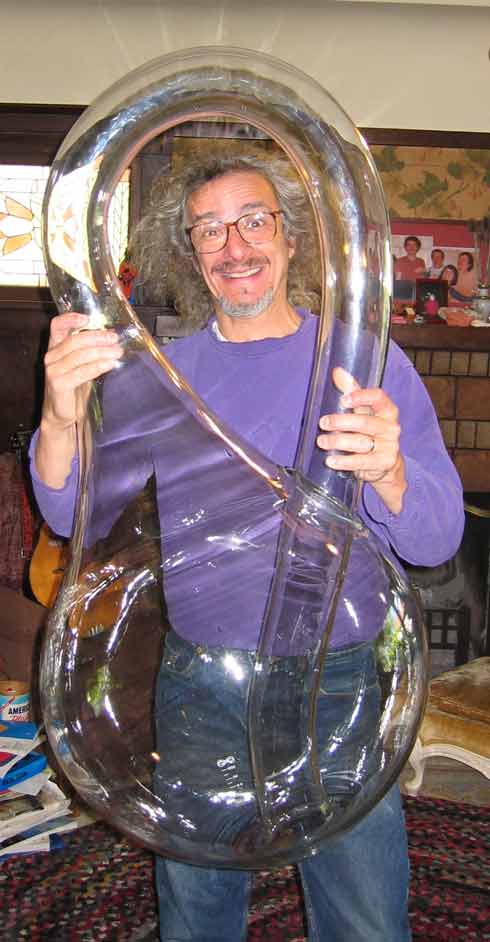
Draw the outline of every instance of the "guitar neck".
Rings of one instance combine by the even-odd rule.
[[[10,435],[9,442],[10,449],[16,456],[20,463],[25,463],[32,434],[32,430],[25,429],[23,425],[20,425],[15,432]]]

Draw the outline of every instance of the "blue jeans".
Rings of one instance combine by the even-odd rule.
[[[350,830],[330,839],[323,850],[299,864],[307,916],[310,942],[410,942],[407,909],[408,887],[408,852],[399,790],[395,788]],[[176,756],[175,781],[184,772],[191,756],[195,771],[193,798],[200,793],[198,776],[209,758],[199,752],[205,737],[201,736],[204,721],[218,748],[212,764],[220,766],[219,756],[230,752],[229,743],[243,735],[244,748],[236,751],[234,763],[225,763],[226,785],[244,788],[249,784],[246,754],[246,683],[225,690],[220,659],[197,656],[195,647],[170,633],[157,688],[156,719],[159,754]],[[246,938],[251,875],[248,871],[194,866],[161,857],[156,858],[156,877],[162,942],[243,942]],[[329,654],[325,671],[329,683],[322,683],[318,715],[350,715],[352,700],[359,688],[355,676],[366,678],[366,650],[357,649]],[[184,804],[187,817],[211,843],[232,838],[248,815],[253,818],[254,807],[225,808],[209,818],[207,801],[196,800],[193,807]],[[328,794],[337,783],[340,793],[345,785],[341,772],[333,769],[332,779],[327,784]],[[162,772],[161,790],[164,794],[169,771],[168,762]],[[370,751],[354,741],[357,757]],[[373,683],[371,700],[378,689]],[[155,790],[160,790],[157,772]],[[247,653],[239,655],[246,664]]]

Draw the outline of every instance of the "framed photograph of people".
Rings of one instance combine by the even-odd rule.
[[[435,316],[440,308],[448,306],[448,282],[440,278],[421,278],[416,280],[415,309],[417,313],[431,317]]]
[[[393,294],[395,309],[408,305],[415,307],[421,313],[421,298],[426,289],[426,284],[419,285],[420,281],[430,280],[434,294],[440,306],[450,305],[463,307],[470,304],[477,287],[477,261],[473,237],[467,221],[415,220],[393,219],[391,223],[394,279]],[[436,285],[441,281],[445,283],[446,288]]]

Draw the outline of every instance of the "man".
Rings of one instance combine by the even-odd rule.
[[[419,238],[415,236],[407,236],[404,241],[404,247],[406,254],[395,260],[395,278],[398,280],[404,280],[413,281],[425,275],[426,264],[423,258],[417,255],[421,247],[421,243]]]
[[[438,248],[434,248],[431,253],[431,264],[427,272],[427,277],[432,278],[440,278],[444,265],[445,254],[443,250]]]
[[[139,234],[143,250],[136,263],[143,277],[158,273],[164,231],[170,245],[164,250],[180,260],[175,281],[177,292],[193,290],[195,302],[210,319],[204,329],[166,347],[166,353],[210,407],[229,422],[246,441],[283,466],[294,462],[315,342],[316,319],[309,311],[296,307],[291,298],[303,285],[296,266],[311,234],[298,221],[305,203],[301,190],[279,164],[232,158],[189,170],[171,183],[165,178]],[[382,389],[362,389],[340,368],[333,377],[350,412],[322,417],[318,442],[331,468],[353,472],[364,482],[361,516],[387,546],[409,562],[435,566],[457,551],[464,521],[460,482],[443,446],[433,409],[415,370],[397,347],[391,346]],[[408,942],[410,935],[407,912],[408,856],[399,792],[394,788],[358,825],[330,842],[322,852],[300,864],[311,942]],[[74,497],[73,462],[75,454],[76,390],[82,382],[110,371],[121,355],[115,335],[108,331],[72,333],[87,322],[81,315],[69,314],[54,318],[46,361],[46,394],[40,431],[33,444],[33,478],[40,505],[56,530],[67,526]],[[214,870],[157,858],[161,942],[239,942],[245,938],[250,875],[239,870]],[[186,677],[204,646],[206,664],[200,681],[214,694],[209,665],[220,642],[246,655],[255,647],[261,618],[245,592],[240,607],[235,604],[228,622],[227,598],[222,598],[223,616],[216,636],[212,619],[196,636],[194,620],[206,620],[206,606],[202,600],[193,617],[177,617],[161,671],[177,683],[176,666],[184,664]],[[355,652],[338,642],[338,652],[346,661],[347,688],[352,691]],[[156,704],[157,722],[165,709],[165,686],[159,685]],[[162,497],[159,508],[163,533],[169,509]],[[223,711],[213,706],[213,721],[217,729]],[[165,469],[154,466],[165,493]],[[174,602],[170,587],[168,601],[170,613]]]

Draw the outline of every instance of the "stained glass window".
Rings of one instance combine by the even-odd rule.
[[[47,285],[46,275],[42,256],[40,219],[44,191],[49,173],[49,168],[42,167],[2,165],[0,169],[0,284],[31,285]]]
[[[34,166],[0,165],[0,285],[47,286],[47,278],[43,260],[41,240],[41,213],[44,192],[49,174],[49,168]],[[109,238],[116,270],[125,253],[128,239],[130,177],[127,169],[116,188],[109,210]]]

